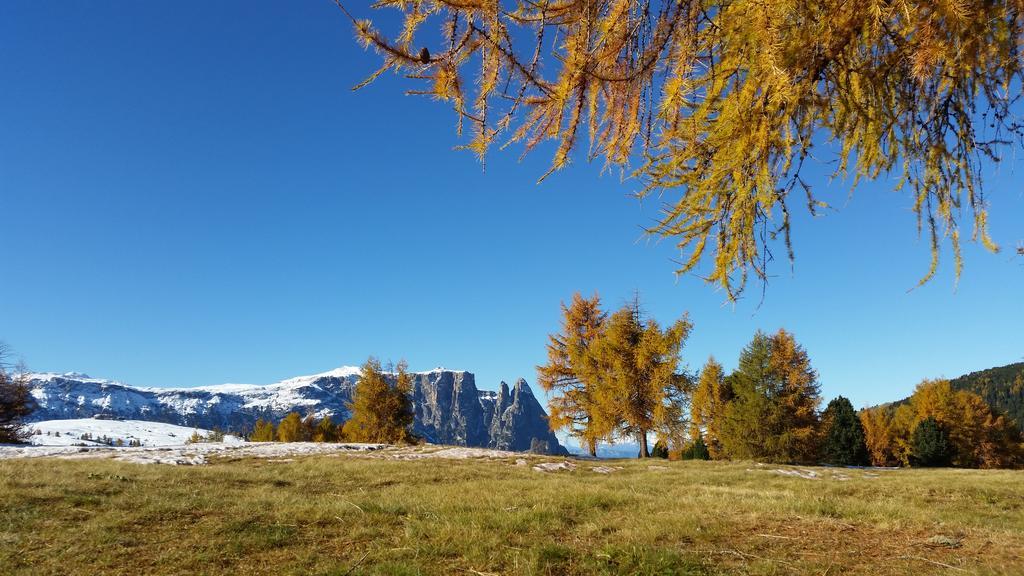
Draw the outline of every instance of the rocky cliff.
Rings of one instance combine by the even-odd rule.
[[[39,406],[30,419],[34,421],[91,417],[95,416],[151,421],[210,429],[248,430],[258,418],[278,420],[293,411],[321,418],[327,416],[340,423],[349,416],[346,405],[359,378],[359,368],[344,367],[330,372],[294,378],[266,386],[229,384],[209,387],[165,389],[135,387],[78,374],[34,374],[31,378],[32,392]],[[414,433],[432,443],[523,451],[533,450],[556,454],[567,453],[548,428],[546,414],[525,381],[520,379],[511,390],[503,382],[498,392],[480,391],[476,388],[474,375],[468,372],[438,369],[428,372],[415,373],[413,379]]]
[[[501,382],[498,393],[481,393],[481,402],[484,406],[484,412],[490,445],[498,449],[518,451],[533,451],[549,453],[560,453],[562,448],[548,427],[547,415],[524,379],[518,379],[510,392],[507,383]]]

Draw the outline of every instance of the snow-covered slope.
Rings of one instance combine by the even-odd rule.
[[[257,418],[278,419],[291,411],[318,416],[347,417],[345,403],[350,400],[352,387],[358,379],[359,368],[345,367],[328,372],[293,378],[271,385],[231,384],[191,388],[157,388],[133,387],[115,381],[99,379],[76,373],[61,374],[49,373],[31,374],[30,380],[38,408],[32,418],[40,420],[91,417],[98,414],[127,419],[163,422],[191,427],[241,429],[251,426]]]
[[[290,412],[331,418],[339,424],[350,416],[347,407],[360,374],[359,367],[342,367],[328,372],[292,378],[270,385],[229,384],[192,388],[149,388],[128,386],[115,381],[92,378],[78,373],[38,373],[30,376],[32,392],[39,406],[31,418],[36,421],[90,418],[97,415],[118,419],[159,422],[192,428],[250,431],[257,419],[277,421]],[[504,383],[498,393],[477,391],[473,373],[440,369],[413,374],[414,433],[432,443],[517,450],[533,449],[561,454],[566,452],[548,428],[546,414],[525,381],[519,380],[511,391]]]
[[[210,430],[198,429],[157,422],[129,420],[116,420],[89,418],[82,419],[52,420],[37,422],[30,426],[33,432],[30,440],[33,445],[52,446],[64,446],[83,445],[90,446],[110,444],[128,446],[136,442],[141,446],[170,446],[183,445],[196,433],[205,437],[211,434]],[[242,443],[241,439],[228,435],[224,438],[224,443]]]

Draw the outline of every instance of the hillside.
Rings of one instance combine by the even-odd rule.
[[[971,391],[978,394],[993,408],[1007,415],[1017,423],[1018,427],[1024,428],[1024,362],[1020,362],[970,373],[951,380],[951,384],[955,389]]]
[[[1001,414],[1005,414],[1015,422],[1020,428],[1024,429],[1024,362],[972,372],[949,380],[953,389],[969,391],[977,394],[983,398],[990,407]],[[883,405],[895,408],[909,401],[908,397]]]

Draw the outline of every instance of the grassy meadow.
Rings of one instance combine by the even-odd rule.
[[[578,461],[576,470],[544,473],[510,460],[392,460],[342,456],[313,456],[291,460],[227,459],[196,467],[133,464],[108,460],[0,460],[0,574],[272,574],[277,575],[438,574],[488,575],[493,574],[1024,574],[1024,471],[902,470],[876,472],[814,468],[819,480],[777,474],[779,467],[742,463],[695,462]],[[593,471],[594,466],[615,467],[609,475]]]

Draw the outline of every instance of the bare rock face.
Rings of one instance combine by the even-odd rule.
[[[524,379],[518,379],[510,392],[507,383],[502,382],[498,392],[493,397],[493,406],[490,411],[487,421],[491,446],[500,450],[527,451],[548,454],[563,454],[564,450],[549,428],[547,415]]]
[[[340,424],[349,417],[347,406],[359,377],[359,368],[341,368],[327,373],[294,378],[270,385],[227,385],[193,388],[137,388],[106,380],[95,379],[79,374],[36,374],[31,377],[32,392],[39,406],[31,417],[31,421],[96,417],[154,421],[207,429],[219,428],[240,431],[250,430],[258,418],[277,421],[292,411],[321,418],[328,416]],[[471,372],[437,369],[413,374],[414,433],[430,443],[556,454],[567,453],[548,428],[547,415],[524,380],[517,381],[511,392],[503,382],[498,392],[478,391]]]
[[[491,446],[480,399],[480,394],[475,385],[474,375],[468,372],[434,371],[415,374],[413,378],[413,402],[415,413],[414,434],[432,443],[466,446]]]

